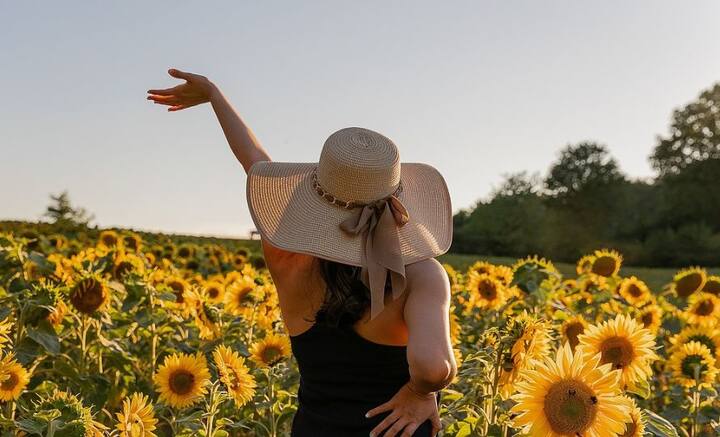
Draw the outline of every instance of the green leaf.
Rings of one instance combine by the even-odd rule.
[[[37,356],[41,354],[43,349],[37,342],[32,339],[28,337],[24,337],[16,346],[15,350],[15,354],[18,361],[25,366],[29,365],[31,363],[35,360]]]
[[[60,351],[60,343],[56,334],[51,324],[46,320],[41,320],[37,327],[28,327],[27,331],[27,335],[44,348],[49,354],[54,355],[58,354]]]
[[[647,430],[655,435],[659,437],[680,437],[675,427],[671,423],[661,416],[649,410],[644,409],[643,412],[645,418]]]
[[[41,435],[45,432],[46,424],[34,419],[26,418],[15,422],[16,427],[20,430],[24,431],[29,434],[37,434]]]

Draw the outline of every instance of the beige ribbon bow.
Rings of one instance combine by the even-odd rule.
[[[409,221],[409,215],[407,209],[395,195],[391,196],[363,206],[359,213],[347,219],[340,224],[340,228],[347,233],[353,235],[363,234],[365,239],[363,244],[361,280],[371,290],[371,320],[383,310],[385,286],[388,272],[390,272],[393,298],[398,298],[403,292],[406,286],[405,267],[403,261],[399,236],[399,229]]]

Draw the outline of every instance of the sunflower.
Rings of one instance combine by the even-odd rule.
[[[206,282],[203,288],[203,293],[206,298],[208,302],[215,304],[221,303],[224,301],[225,285],[221,282],[213,280]]]
[[[621,382],[623,387],[634,387],[638,383],[646,381],[652,374],[650,363],[658,358],[654,351],[655,345],[655,337],[648,329],[644,328],[636,321],[628,316],[620,314],[613,320],[606,321],[599,324],[589,326],[579,338],[579,349],[588,356],[594,356],[600,354],[602,364],[611,364],[613,369],[621,370]]]
[[[622,280],[619,287],[619,293],[631,306],[639,307],[648,302],[652,296],[651,292],[644,282],[634,276]]]
[[[521,377],[523,372],[534,367],[549,351],[550,334],[548,324],[525,313],[523,313],[511,320],[508,330],[511,334],[514,340],[509,352],[505,354],[499,382],[501,389],[501,395],[507,399],[514,390],[514,385]]]
[[[255,381],[244,362],[244,358],[224,345],[220,345],[213,353],[214,361],[217,367],[220,381],[226,386],[228,393],[236,403],[237,407],[243,406],[254,397],[256,384]]]
[[[564,321],[561,327],[561,331],[564,342],[568,343],[573,351],[574,351],[579,342],[578,338],[580,334],[582,334],[588,326],[587,321],[580,315],[576,315]]]
[[[680,271],[674,276],[671,288],[679,297],[686,298],[695,293],[702,290],[707,280],[707,274],[704,268],[692,267]]]
[[[683,317],[689,324],[707,328],[717,325],[720,314],[720,298],[712,294],[704,292],[699,292],[692,295],[689,300],[689,306],[683,313]]]
[[[190,296],[191,286],[186,280],[176,276],[165,279],[165,284],[170,288],[175,296],[175,304],[180,307],[185,306],[186,304],[190,304],[193,302],[186,302]]]
[[[622,256],[614,250],[603,249],[594,251],[593,261],[589,271],[592,273],[604,277],[612,277],[618,275],[622,262]]]
[[[210,378],[210,374],[205,358],[202,354],[190,355],[183,353],[176,353],[166,358],[153,378],[156,389],[159,393],[159,399],[171,407],[184,408],[197,402],[205,395]]]
[[[558,271],[551,261],[541,258],[536,255],[532,256],[529,256],[523,259],[518,260],[512,267],[514,273],[518,272],[518,270],[525,266],[529,266],[538,269],[547,271],[556,274],[560,273]]]
[[[138,256],[131,254],[123,254],[117,256],[114,261],[112,269],[112,275],[114,279],[119,280],[123,278],[126,274],[133,273],[142,273],[145,267],[143,261]]]
[[[104,308],[107,304],[109,300],[109,292],[103,280],[97,276],[87,276],[76,283],[72,288],[70,292],[70,301],[74,308],[81,313],[89,315]]]
[[[67,305],[61,300],[57,300],[52,310],[48,314],[46,318],[53,326],[59,326],[63,323],[64,318],[68,311]]]
[[[500,281],[503,286],[508,287],[512,283],[513,277],[513,269],[507,266],[499,265],[492,270],[491,274],[492,276],[499,281]]]
[[[155,417],[153,407],[149,400],[148,396],[141,393],[134,393],[130,398],[126,398],[123,402],[123,411],[116,414],[118,422],[117,429],[120,433],[120,437],[157,437],[153,432],[158,421]]]
[[[2,352],[4,345],[11,342],[10,336],[13,326],[13,324],[8,317],[0,322],[0,352]]]
[[[232,265],[234,269],[239,271],[243,269],[247,263],[247,257],[241,254],[237,254],[232,257],[231,262]]]
[[[659,306],[655,304],[651,304],[643,307],[638,310],[636,314],[636,320],[643,325],[643,327],[649,330],[654,334],[657,334],[662,322],[662,318],[663,312]]]
[[[708,347],[696,341],[691,341],[684,344],[673,352],[668,362],[668,367],[671,371],[674,377],[676,382],[686,387],[693,387],[698,383],[702,385],[714,383],[720,371],[716,366],[716,361]],[[696,379],[696,370],[699,370],[697,381]]]
[[[227,287],[224,298],[224,307],[227,312],[234,315],[242,315],[246,314],[248,309],[251,309],[254,303],[262,300],[261,290],[250,276],[242,276],[242,278],[234,281]]]
[[[98,245],[102,247],[109,248],[115,248],[120,244],[120,240],[117,232],[110,230],[105,230],[100,233],[98,240]]]
[[[220,328],[217,324],[217,319],[210,309],[207,307],[206,303],[199,299],[197,299],[194,311],[193,312],[195,319],[195,323],[199,330],[199,337],[204,340],[212,340],[217,338],[221,335]]]
[[[718,365],[720,365],[720,329],[710,329],[693,326],[687,326],[677,334],[670,338],[670,342],[672,345],[672,350],[678,349],[690,342],[697,342],[706,346],[715,358]]]
[[[559,347],[556,357],[548,357],[533,370],[526,371],[524,380],[516,384],[518,392],[511,397],[517,404],[510,410],[517,415],[513,420],[515,426],[531,437],[593,436],[593,437],[617,435],[626,431],[626,423],[630,422],[626,399],[621,395],[619,383],[620,372],[612,370],[609,364],[601,365],[599,355],[589,356],[579,351],[573,353],[569,344]]]
[[[290,355],[290,343],[288,337],[284,335],[272,334],[267,334],[264,339],[258,342],[254,343],[250,349],[251,359],[256,363],[262,367],[272,366],[278,363]]]
[[[716,295],[720,295],[720,276],[714,275],[707,277],[705,284],[702,291]]]
[[[64,435],[69,435],[81,437],[104,437],[107,427],[93,419],[91,408],[84,406],[78,397],[69,392],[56,390],[51,394],[40,398],[34,405],[33,411],[37,417],[53,417],[59,423],[65,424],[62,431]],[[61,434],[56,432],[57,435]]]
[[[618,437],[643,437],[645,434],[645,424],[643,420],[641,411],[634,399],[627,396],[624,396],[628,406],[630,414],[630,421],[626,422],[626,431],[622,434],[618,434]]]
[[[18,399],[29,382],[30,377],[27,371],[10,355],[7,355],[0,359],[0,401],[13,401]]]
[[[480,274],[491,274],[493,271],[495,266],[491,263],[487,261],[482,260],[478,260],[471,265],[465,274],[469,275],[473,272]]]
[[[196,247],[194,245],[188,244],[183,244],[178,247],[177,251],[177,255],[179,258],[186,259],[193,257],[196,251]]]
[[[589,273],[591,269],[595,259],[594,255],[585,255],[579,259],[576,265],[576,274],[581,275]]]
[[[470,292],[470,305],[485,309],[496,310],[505,304],[507,300],[506,292],[505,288],[501,282],[489,274],[481,274],[470,272],[467,287]]]
[[[56,249],[60,249],[64,247],[68,244],[68,240],[67,239],[64,235],[59,234],[55,234],[48,237],[48,242],[50,246]]]
[[[140,236],[134,233],[130,233],[122,236],[123,242],[123,246],[128,249],[133,250],[131,251],[138,252],[140,249],[142,244],[142,240]]]

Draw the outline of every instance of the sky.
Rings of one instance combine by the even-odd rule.
[[[246,175],[232,154],[208,104],[172,114],[146,100],[146,90],[178,84],[165,73],[171,66],[207,76],[222,89],[276,161],[317,162],[324,140],[333,132],[349,125],[381,131],[398,145],[403,162],[425,162],[439,169],[448,183],[454,210],[471,207],[501,183],[504,174],[525,170],[545,174],[563,146],[589,139],[606,144],[630,178],[647,178],[654,175],[647,159],[660,135],[666,134],[672,112],[720,79],[720,1],[622,1],[334,1],[90,2],[27,2],[0,0],[0,87],[0,219],[40,219],[50,194],[68,190],[72,201],[94,213],[97,225],[204,235],[245,236],[253,226],[244,196]]]

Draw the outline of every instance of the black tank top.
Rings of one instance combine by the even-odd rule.
[[[292,437],[365,437],[390,413],[383,413],[369,419],[364,416],[366,412],[389,400],[410,379],[405,346],[393,346],[374,343],[360,336],[352,327],[334,328],[316,323],[308,330],[299,335],[290,337],[293,353],[297,361],[300,373],[300,385],[298,393],[299,406],[292,425]],[[419,437],[431,436],[432,428],[430,421],[425,421],[412,436]]]

